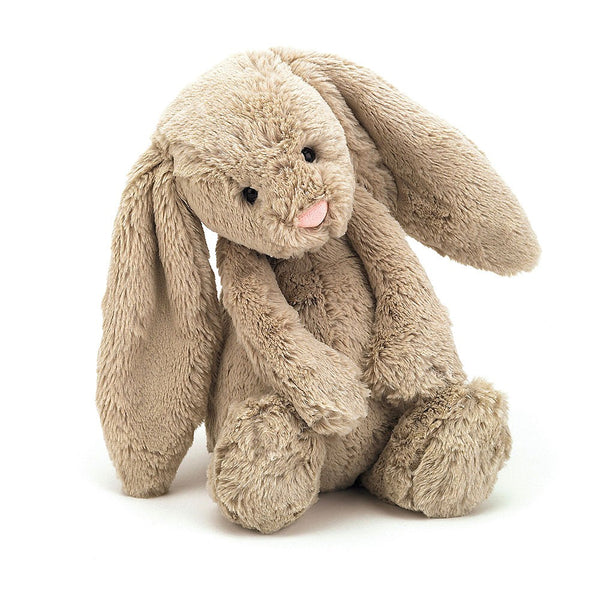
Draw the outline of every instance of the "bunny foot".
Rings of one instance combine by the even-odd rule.
[[[212,496],[228,519],[250,529],[255,529],[263,533],[272,533],[292,523],[317,500],[320,484],[320,476],[325,454],[323,440],[299,418],[288,403],[276,395],[270,395],[258,400],[249,401],[239,410],[225,427],[216,444],[208,473],[209,488]]]
[[[150,498],[160,496],[167,493],[176,473],[178,467],[184,455],[184,451],[173,457],[166,457],[154,455],[148,452],[139,451],[134,459],[130,457],[127,461],[115,461],[118,473],[122,481],[122,488],[124,493],[130,496],[140,498]]]
[[[429,517],[449,517],[465,515],[490,495],[500,469],[510,454],[511,439],[507,424],[507,407],[504,398],[485,381],[478,379],[471,383],[448,387],[435,398],[420,401],[400,419],[387,445],[374,466],[361,477],[362,484],[375,495],[398,506],[423,513]]]

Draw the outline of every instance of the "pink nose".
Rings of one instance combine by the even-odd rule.
[[[300,214],[297,223],[300,228],[307,228],[316,227],[322,223],[327,215],[328,207],[327,201],[321,200]]]

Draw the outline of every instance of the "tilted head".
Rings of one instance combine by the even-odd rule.
[[[343,128],[329,106],[316,89],[294,74],[276,54],[270,53],[235,56],[221,64],[182,92],[165,113],[158,127],[156,141],[172,156],[177,189],[191,209],[206,226],[226,238],[273,257],[287,258],[318,248],[330,238],[344,235],[352,210],[355,177]]]

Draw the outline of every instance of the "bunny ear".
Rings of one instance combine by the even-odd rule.
[[[539,246],[525,214],[514,195],[493,169],[482,152],[462,134],[403,95],[372,72],[335,56],[275,49],[294,72],[315,86],[331,107],[341,97],[354,116],[334,111],[346,129],[361,125],[375,143],[386,165],[395,177],[399,196],[391,211],[409,234],[442,254],[469,265],[506,275],[533,268],[539,256]]]
[[[203,420],[220,347],[221,333],[221,310],[217,299],[214,276],[208,261],[208,252],[201,224],[178,196],[175,187],[171,160],[153,147],[141,157],[133,171],[123,195],[113,234],[112,257],[107,290],[103,301],[104,331],[99,353],[97,403],[109,452],[127,493],[136,496],[159,495],[167,490],[184,455],[192,442],[194,430]]]

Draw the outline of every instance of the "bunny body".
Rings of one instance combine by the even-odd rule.
[[[288,303],[297,310],[302,324],[315,338],[341,352],[363,368],[371,337],[375,302],[361,262],[346,237],[329,242],[318,251],[299,258],[273,261],[274,272],[282,292]],[[329,459],[324,459],[320,482],[320,490],[327,491],[349,486],[375,461],[398,417],[400,411],[389,406],[379,398],[370,398],[368,415],[357,427],[345,435],[325,435],[322,441]],[[268,384],[254,373],[251,362],[244,348],[238,340],[232,324],[227,320],[225,343],[215,393],[209,405],[206,426],[210,450],[212,452],[228,418],[251,398],[257,399],[271,393]],[[351,312],[345,309],[349,305],[353,306]]]
[[[463,515],[488,496],[511,447],[504,398],[483,380],[467,381],[453,343],[448,316],[405,238],[405,231],[433,248],[467,264],[508,275],[534,266],[540,248],[515,197],[468,139],[397,92],[371,72],[332,56],[277,49],[231,57],[184,90],[162,117],[150,149],[140,158],[124,193],[113,239],[113,258],[104,305],[104,335],[99,355],[98,404],[108,448],[127,493],[145,497],[166,492],[200,422],[205,421],[211,458],[208,481],[211,494],[227,518],[249,528],[271,533],[297,519],[323,492],[347,487],[357,481],[386,501],[433,516]],[[222,301],[218,302],[201,223],[218,232],[217,262],[222,284]]]

